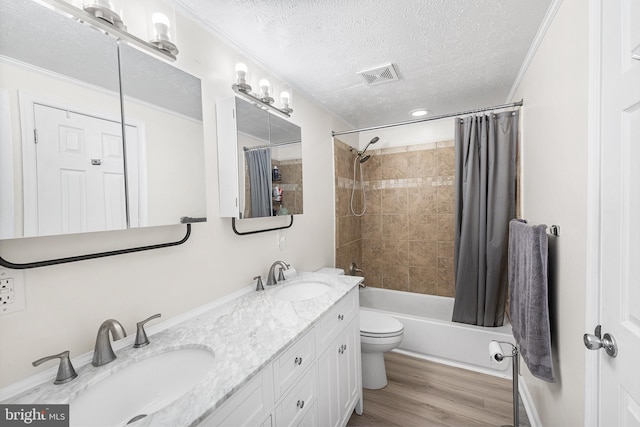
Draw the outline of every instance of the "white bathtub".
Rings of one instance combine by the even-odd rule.
[[[382,312],[393,316],[404,324],[404,338],[397,351],[442,363],[509,378],[511,377],[510,357],[499,363],[489,356],[488,346],[492,340],[514,342],[511,332],[511,326],[505,317],[505,325],[496,328],[474,326],[451,321],[454,298],[419,294],[378,288],[360,288],[360,309]],[[502,344],[504,354],[511,354],[510,346]]]

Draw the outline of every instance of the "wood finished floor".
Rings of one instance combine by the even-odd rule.
[[[362,416],[352,415],[347,426],[400,426],[404,427],[415,426],[497,426],[513,424],[511,380],[496,377],[415,358],[397,353],[390,352],[385,354],[388,384],[383,390],[364,390],[364,412]],[[523,407],[520,402],[520,426],[530,426]]]

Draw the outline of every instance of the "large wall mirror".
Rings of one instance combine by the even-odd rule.
[[[293,123],[239,98],[233,98],[233,104],[235,115],[235,134],[223,140],[219,140],[219,144],[234,144],[237,158],[238,208],[236,218],[253,218],[286,215],[303,214],[303,188],[301,128]],[[218,126],[225,126],[225,121],[218,119]],[[218,108],[224,109],[223,103],[219,103]]]
[[[1,17],[0,38],[0,202],[0,239],[101,231],[175,224],[206,216],[202,111],[200,80],[164,62],[30,0],[0,0]]]

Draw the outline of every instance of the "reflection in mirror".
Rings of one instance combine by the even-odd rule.
[[[199,79],[132,47],[120,41],[120,69],[122,82],[123,108],[126,125],[126,145],[127,189],[130,195],[137,197],[139,210],[130,212],[131,217],[137,217],[140,225],[162,225],[179,223],[182,217],[202,218],[206,216],[206,207],[201,90],[201,83]]]
[[[302,151],[300,127],[243,100],[236,98],[237,145],[239,166],[239,207],[241,218],[252,218],[269,216],[303,214],[302,197]]]
[[[124,168],[117,57],[117,46],[114,39],[29,0],[0,0],[2,23],[0,38],[0,110],[8,127],[3,129],[0,144],[3,172],[0,176],[0,202],[3,208],[0,224],[0,239],[127,228]]]
[[[204,169],[200,81],[156,59],[126,47],[122,53],[125,92],[125,112],[130,111],[132,117],[126,116],[125,139],[122,134],[117,43],[113,38],[29,0],[0,0],[2,13],[0,33],[0,211],[0,239],[120,229],[132,227],[179,224],[182,217],[205,217]]]

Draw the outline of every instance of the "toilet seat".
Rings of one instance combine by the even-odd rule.
[[[403,324],[395,318],[387,315],[366,310],[360,310],[360,334],[362,337],[377,338],[384,338],[395,337],[403,334],[404,328]]]

